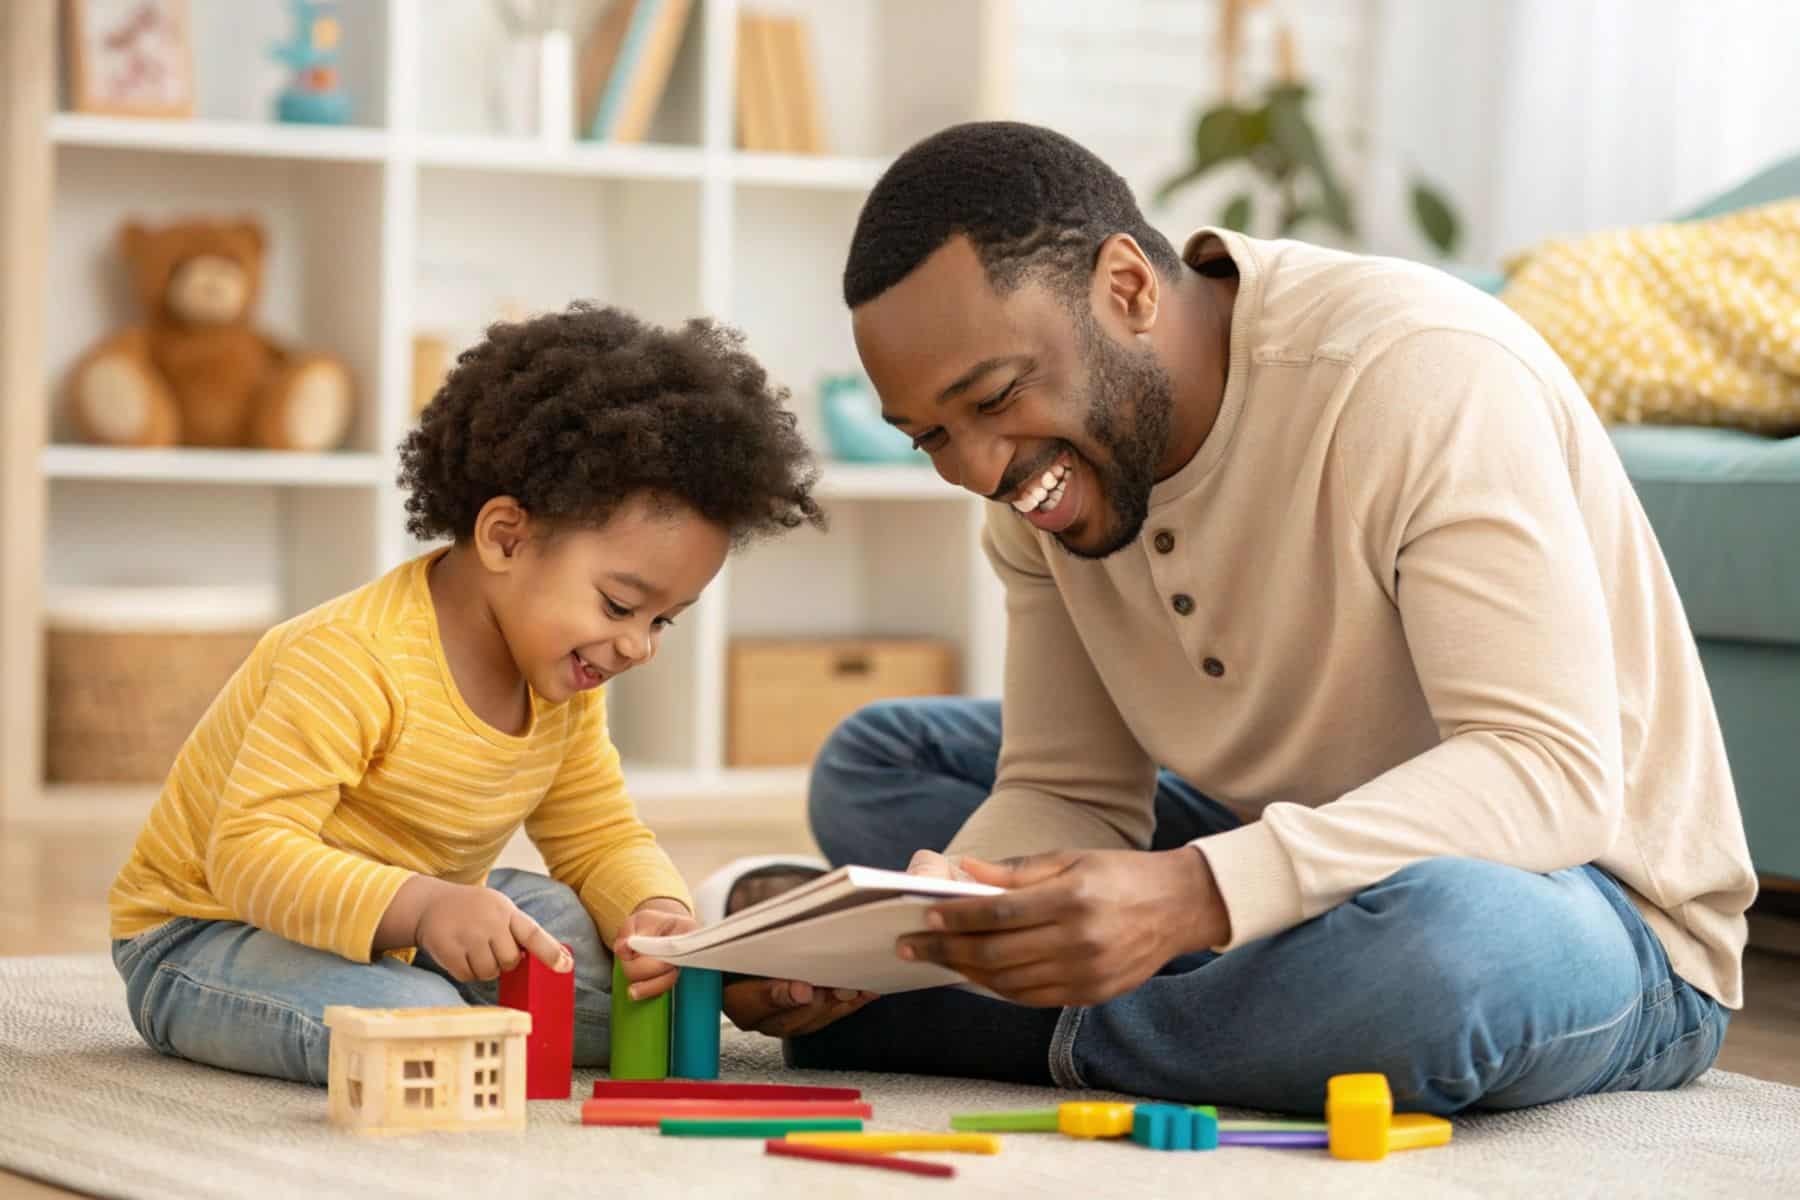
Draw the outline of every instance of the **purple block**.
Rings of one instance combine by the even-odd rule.
[[[1329,1133],[1317,1131],[1221,1131],[1218,1135],[1219,1145],[1224,1146],[1251,1146],[1269,1148],[1327,1148],[1329,1144]]]

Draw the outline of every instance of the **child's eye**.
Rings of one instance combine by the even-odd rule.
[[[621,620],[629,619],[632,614],[631,610],[619,604],[609,596],[603,596],[606,610],[609,616]]]
[[[673,627],[676,623],[673,618],[665,617],[657,617],[653,623],[656,627],[665,629]]]

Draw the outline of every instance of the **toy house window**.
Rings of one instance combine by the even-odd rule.
[[[348,1055],[346,1068],[347,1098],[351,1109],[361,1109],[363,1100],[363,1085],[362,1080],[363,1064],[361,1052],[352,1052]]]
[[[403,1091],[403,1103],[405,1108],[427,1110],[437,1108],[438,1092],[441,1085],[437,1078],[435,1057],[415,1057],[402,1060],[401,1069],[402,1078],[405,1083]]]
[[[477,1041],[475,1058],[479,1060],[471,1071],[468,1093],[474,1107],[477,1111],[498,1113],[501,1107],[500,1069],[496,1043],[485,1043]],[[484,1044],[488,1049],[488,1053],[483,1052]]]

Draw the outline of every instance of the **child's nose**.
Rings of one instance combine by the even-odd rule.
[[[632,666],[639,665],[649,658],[649,641],[634,634],[621,634],[615,641],[615,648],[620,657]]]

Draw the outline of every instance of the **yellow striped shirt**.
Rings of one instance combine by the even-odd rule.
[[[178,916],[241,921],[355,961],[369,962],[374,932],[398,889],[414,873],[479,885],[522,822],[554,877],[575,889],[609,945],[625,917],[648,898],[674,897],[693,906],[684,882],[627,797],[617,751],[608,738],[601,688],[554,706],[532,693],[530,727],[517,737],[496,730],[471,712],[451,678],[426,578],[430,554],[269,631],[190,734],[110,896],[112,937],[130,938]]]

